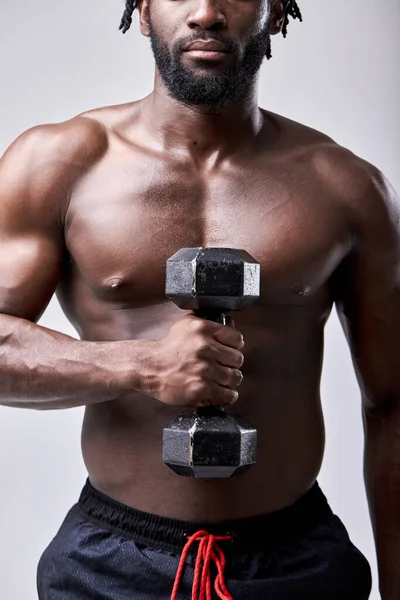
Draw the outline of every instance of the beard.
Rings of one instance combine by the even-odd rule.
[[[187,105],[200,107],[215,112],[223,109],[246,96],[261,66],[263,60],[270,52],[271,41],[268,22],[262,31],[249,35],[241,52],[237,42],[225,39],[216,32],[208,31],[201,38],[197,35],[175,43],[170,49],[156,31],[149,15],[149,29],[151,45],[158,71],[169,95],[173,98]],[[226,44],[229,50],[230,64],[223,72],[216,72],[205,59],[197,61],[201,69],[189,68],[182,64],[183,47],[190,43],[200,40],[215,40]]]

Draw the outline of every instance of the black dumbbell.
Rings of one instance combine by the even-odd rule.
[[[246,251],[224,248],[186,248],[180,250],[166,262],[166,296],[181,308],[194,311],[196,315],[225,325],[227,312],[234,310],[241,310],[257,299],[260,293],[260,266]],[[197,409],[195,413],[178,416],[163,429],[163,462],[180,475],[198,478],[228,478],[243,472],[256,461],[257,435],[256,429],[241,419],[227,414],[222,407],[206,407]]]

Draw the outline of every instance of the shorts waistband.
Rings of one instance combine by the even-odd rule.
[[[324,495],[317,482],[295,503],[276,512],[234,520],[230,520],[215,522],[178,520],[141,511],[126,505],[106,495],[93,487],[88,479],[78,501],[78,506],[88,520],[110,531],[150,547],[156,547],[180,553],[189,536],[202,529],[216,536],[232,536],[232,550],[260,547],[265,549],[285,540],[292,538],[323,521],[333,514]]]

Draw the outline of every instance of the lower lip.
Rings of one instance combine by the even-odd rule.
[[[227,55],[227,52],[216,51],[198,50],[188,50],[187,53],[191,56],[195,58],[206,60],[216,60],[221,58]]]

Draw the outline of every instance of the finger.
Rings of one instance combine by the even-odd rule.
[[[210,386],[210,396],[211,400],[209,401],[210,405],[217,406],[221,406],[230,405],[238,401],[239,395],[238,391],[216,384],[214,386]]]
[[[231,389],[235,389],[239,387],[243,380],[243,376],[242,372],[238,369],[230,368],[220,365],[219,365],[214,369],[213,376],[213,381],[223,386]]]
[[[239,350],[237,350],[226,346],[220,345],[213,348],[213,359],[218,363],[223,366],[232,368],[237,369],[241,369],[244,363],[244,357],[243,353]]]
[[[214,338],[223,345],[238,349],[241,349],[244,345],[243,337],[241,333],[235,329],[229,326],[222,326],[217,329],[214,334]]]

